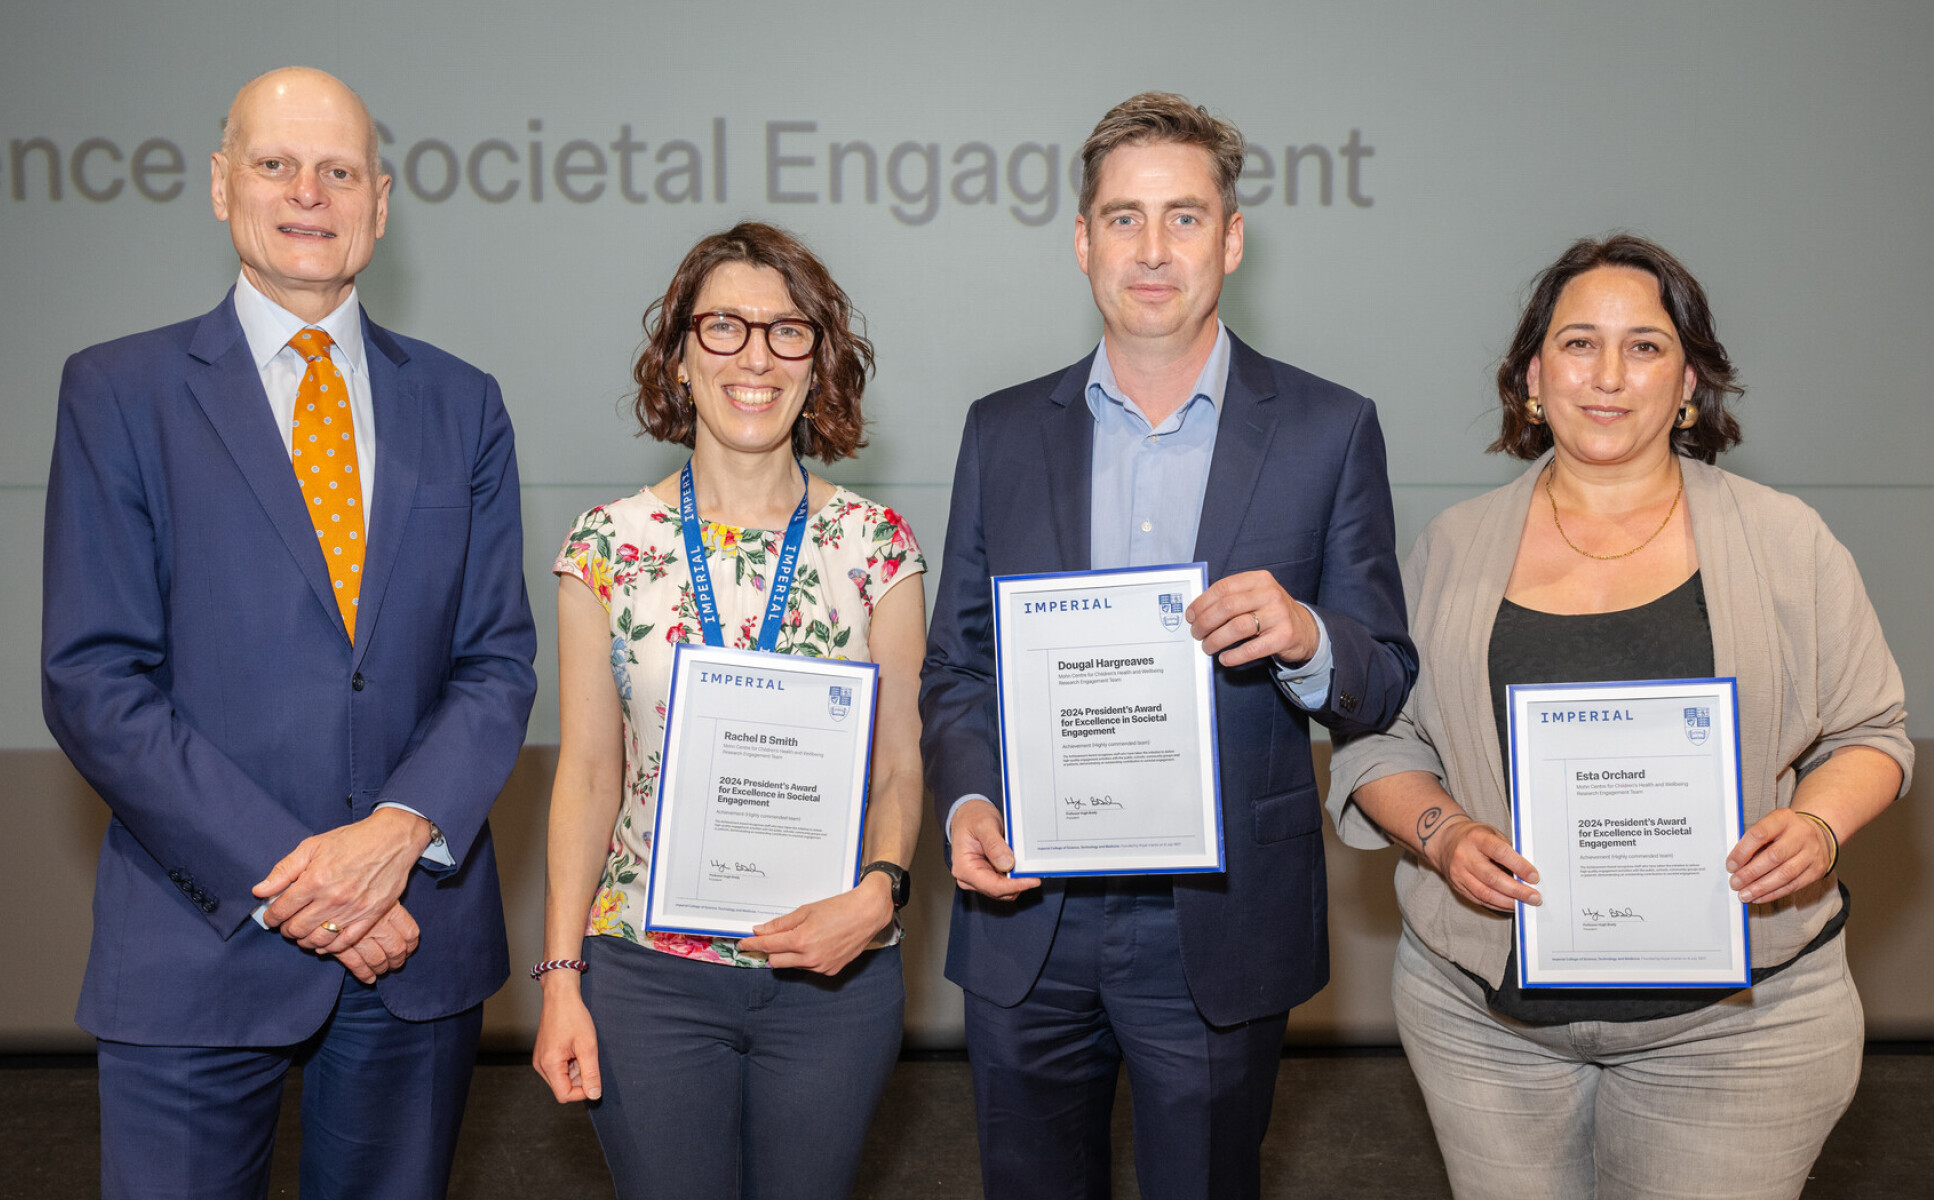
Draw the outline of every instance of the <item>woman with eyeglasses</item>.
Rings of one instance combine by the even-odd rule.
[[[850,1192],[870,1118],[898,1057],[904,1004],[898,921],[920,820],[918,673],[924,646],[923,558],[908,525],[892,510],[808,473],[801,459],[839,460],[863,446],[860,397],[874,358],[846,295],[806,247],[771,225],[744,223],[698,242],[645,315],[646,344],[635,365],[637,419],[648,435],[692,448],[681,472],[578,517],[557,559],[561,744],[550,814],[542,1014],[533,1062],[560,1102],[586,1101],[620,1197],[836,1197]],[[862,873],[858,886],[769,921],[744,940],[647,931],[643,919],[673,646],[700,643],[877,663],[880,678]],[[783,617],[769,630],[768,607],[783,588]],[[717,613],[694,602],[709,585]]]

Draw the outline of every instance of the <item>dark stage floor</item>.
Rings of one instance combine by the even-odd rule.
[[[1286,1056],[1279,1079],[1275,1116],[1265,1148],[1265,1195],[1273,1198],[1430,1200],[1450,1195],[1421,1100],[1403,1058],[1394,1053]],[[461,1200],[606,1200],[613,1194],[589,1125],[581,1110],[559,1108],[528,1066],[493,1057],[477,1073],[460,1146],[452,1196]],[[1858,1096],[1825,1148],[1805,1200],[1917,1200],[1928,1195],[1934,1163],[1934,1056],[1916,1047],[1871,1047]],[[89,1060],[0,1059],[0,1199],[51,1200],[97,1196],[98,1135],[94,1072]],[[964,1061],[907,1061],[900,1064],[872,1131],[857,1197],[948,1200],[979,1196],[968,1069]],[[295,1197],[294,1085],[286,1096],[271,1196]],[[1125,1080],[1117,1110],[1116,1195],[1137,1197],[1127,1152]]]

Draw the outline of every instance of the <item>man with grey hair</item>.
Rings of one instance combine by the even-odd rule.
[[[284,1079],[291,1065],[303,1070],[302,1196],[429,1198],[444,1194],[479,1035],[481,1004],[507,977],[507,949],[487,813],[513,765],[533,697],[535,636],[522,578],[519,494],[511,428],[495,381],[434,347],[387,332],[363,314],[354,284],[386,228],[390,179],[379,172],[371,114],[352,90],[323,72],[294,67],[259,76],[237,94],[211,167],[211,201],[241,260],[234,290],[203,317],[89,348],[70,358],[62,382],[46,519],[42,664],[44,713],[55,738],[112,811],[98,869],[93,940],[77,1021],[98,1037],[105,1197],[262,1197]]]
[[[992,1197],[1108,1196],[1110,1114],[1118,1071],[1125,1061],[1133,1090],[1136,1171],[1148,1198],[1255,1196],[1287,1013],[1328,981],[1325,888],[1309,721],[1346,735],[1381,728],[1395,718],[1416,675],[1416,654],[1407,636],[1381,430],[1369,400],[1248,348],[1217,317],[1222,282],[1242,260],[1244,228],[1234,195],[1245,146],[1235,127],[1172,94],[1143,93],[1107,113],[1087,141],[1074,249],[1104,323],[1102,344],[1074,366],[978,400],[966,417],[921,699],[927,772],[958,885],[946,973],[964,988],[985,1190]],[[1226,871],[1219,873],[1071,879],[1016,878],[1002,820],[990,577],[1191,562],[1206,562],[1211,583],[1183,615],[1213,665]]]

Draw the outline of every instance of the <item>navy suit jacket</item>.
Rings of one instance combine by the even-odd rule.
[[[113,811],[98,862],[92,946],[77,1021],[100,1038],[155,1045],[254,1046],[293,1044],[317,1030],[333,1008],[345,970],[255,925],[251,887],[303,838],[365,817],[391,799],[424,813],[444,832],[456,867],[412,870],[402,902],[422,928],[418,953],[378,983],[385,1006],[407,1020],[445,1017],[481,1002],[507,978],[507,946],[487,815],[520,749],[534,692],[535,635],[521,572],[521,522],[512,430],[494,380],[448,354],[363,321],[378,448],[356,639],[350,644],[289,459],[230,298],[205,317],[86,349],[65,365],[46,511],[42,663],[44,713],[57,742]]]
[[[1309,751],[1309,718],[1345,734],[1382,728],[1397,716],[1416,674],[1417,659],[1406,630],[1382,435],[1370,400],[1256,352],[1232,337],[1230,370],[1195,545],[1211,579],[1261,568],[1323,618],[1336,663],[1326,706],[1309,714],[1286,699],[1265,663],[1214,671],[1227,872],[1173,876],[1184,969],[1192,997],[1206,1020],[1223,1026],[1288,1010],[1328,982],[1326,890],[1320,834],[1321,809]],[[1093,356],[1065,370],[976,401],[966,419],[921,694],[925,767],[940,822],[960,796],[976,792],[1002,802],[991,617],[991,576],[1089,569],[1093,418],[1083,395]],[[1062,907],[1063,885],[1053,879],[1009,904],[957,891],[947,962],[948,978],[999,1006],[1024,1000],[1044,964]]]

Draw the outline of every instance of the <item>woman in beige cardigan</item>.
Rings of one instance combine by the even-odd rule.
[[[1725,402],[1740,391],[1697,281],[1660,246],[1625,235],[1577,243],[1540,276],[1498,377],[1503,431],[1493,447],[1534,463],[1518,481],[1441,513],[1417,542],[1404,573],[1422,672],[1400,720],[1387,732],[1337,747],[1328,802],[1343,840],[1357,846],[1404,845],[1396,879],[1405,925],[1392,988],[1400,1027],[1458,1197],[1795,1197],[1859,1075],[1863,1022],[1839,935],[1848,903],[1833,871],[1839,847],[1905,790],[1912,764],[1900,678],[1850,556],[1804,503],[1708,465],[1740,436]],[[1754,986],[1743,990],[1521,990],[1516,980],[1512,903],[1539,904],[1537,868],[1512,850],[1501,731],[1508,684],[1736,676],[1746,833],[1725,860],[1731,887],[1749,907]]]

